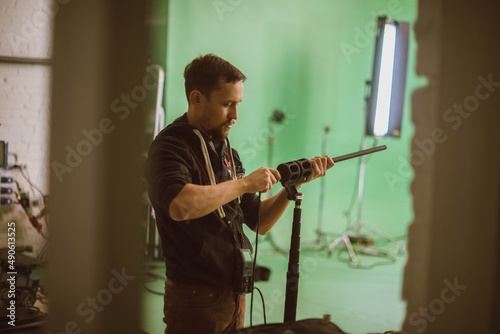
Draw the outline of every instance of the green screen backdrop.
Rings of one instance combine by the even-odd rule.
[[[157,32],[155,43],[167,49],[155,50],[160,54],[165,53],[166,83],[164,104],[168,124],[187,110],[183,81],[183,68],[195,57],[208,53],[213,53],[224,58],[240,69],[248,78],[244,85],[243,102],[239,105],[238,119],[230,134],[231,145],[238,150],[248,174],[261,166],[276,167],[282,162],[321,155],[324,130],[328,125],[328,154],[333,157],[359,150],[364,129],[366,82],[371,78],[377,16],[384,15],[396,20],[416,22],[417,0],[219,0],[171,0],[153,3],[153,10],[169,14],[166,23],[167,33]],[[380,139],[376,144],[389,146],[386,151],[374,154],[367,159],[362,222],[403,239],[413,216],[410,186],[413,176],[409,163],[413,127],[411,121],[411,91],[424,83],[415,75],[415,53],[417,45],[411,32],[406,97],[401,137]],[[357,221],[356,191],[359,158],[339,163],[326,175],[323,212],[323,230],[330,234],[327,240],[331,241],[350,224]],[[302,204],[302,240],[315,238],[319,220],[320,181],[316,180],[300,188],[305,197]],[[278,247],[289,249],[293,204],[270,233]],[[273,128],[275,135],[273,160],[270,164],[268,137],[271,130],[269,120],[275,108],[285,112],[285,122]],[[273,187],[273,194],[280,190],[281,183]],[[374,144],[373,138],[367,138],[368,147]],[[351,208],[351,215],[345,214]]]

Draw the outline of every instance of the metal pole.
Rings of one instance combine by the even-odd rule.
[[[325,178],[321,178],[319,199],[318,218],[318,224],[317,235],[318,233],[317,243],[321,246],[323,242],[323,232],[322,228],[323,222],[323,207],[324,203],[325,183]],[[322,148],[322,155],[325,156],[328,151],[328,136],[329,128],[327,125],[324,129],[323,143]]]
[[[295,204],[292,229],[291,242],[288,267],[286,287],[285,303],[284,322],[295,322],[296,320],[297,301],[298,297],[299,273],[300,240],[301,216],[301,202],[303,198],[303,193],[296,193],[294,196]]]
[[[366,155],[362,155],[364,156],[361,156],[360,165],[359,175],[358,186],[358,204],[357,221],[358,223],[362,221],[362,209],[363,199],[364,185],[365,173]],[[363,136],[362,143],[362,150],[366,150],[366,136]]]

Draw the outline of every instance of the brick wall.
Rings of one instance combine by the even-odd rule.
[[[8,57],[21,58],[50,58],[51,53],[52,27],[53,17],[59,9],[59,4],[53,0],[2,0],[0,4],[0,140],[8,141],[9,157],[9,165],[16,165],[24,166],[23,172],[17,168],[0,169],[0,176],[11,176],[29,196],[33,200],[39,200],[41,205],[32,207],[32,214],[37,215],[43,206],[40,193],[49,194],[48,181],[50,169],[49,162],[50,94],[51,69],[50,65],[28,63],[24,64],[10,61]],[[0,247],[5,247],[7,239],[7,222],[16,221],[16,246],[32,246],[34,250],[31,256],[38,256],[46,243],[42,236],[29,221],[22,207],[17,204],[0,206]],[[49,235],[46,219],[40,219],[43,226],[42,232],[45,236]],[[11,198],[15,203],[16,199],[15,194],[1,196]],[[23,174],[30,179],[34,187],[28,183]],[[15,183],[7,185],[17,191]]]

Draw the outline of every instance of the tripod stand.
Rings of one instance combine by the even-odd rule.
[[[328,249],[328,255],[331,255],[335,247],[343,242],[348,251],[352,262],[357,262],[357,259],[355,251],[351,242],[351,238],[356,234],[360,233],[361,228],[364,228],[372,233],[382,237],[397,244],[398,249],[398,253],[403,254],[405,251],[405,246],[404,242],[395,238],[384,232],[374,228],[362,222],[362,210],[364,187],[366,160],[366,156],[361,156],[359,171],[358,186],[358,202],[357,223],[345,230],[336,240],[329,244]],[[366,149],[366,137],[363,135],[362,144],[362,150]],[[378,255],[384,252],[370,252],[370,254]]]
[[[273,160],[275,140],[275,133],[274,124],[281,124],[285,118],[285,114],[279,109],[275,109],[269,121],[269,125],[268,127],[269,131],[268,138],[268,151],[267,162],[268,166],[273,166]],[[287,253],[286,250],[280,248],[276,243],[272,235],[272,231],[269,231],[264,237],[264,241],[268,241],[271,246],[275,252],[284,254]],[[271,197],[273,194],[271,189],[267,194],[268,197]]]

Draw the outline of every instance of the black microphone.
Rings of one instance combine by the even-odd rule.
[[[312,174],[312,165],[309,160],[304,158],[305,159],[301,159],[281,164],[277,167],[277,169],[281,176],[281,180],[280,181],[287,192],[287,196],[289,200],[295,200],[295,195],[298,194],[297,190],[295,186],[306,181],[308,177]]]
[[[283,185],[295,185],[306,181],[308,177],[312,174],[312,166],[309,160],[304,158],[305,159],[301,159],[280,164],[277,169],[281,176],[281,180],[280,180]]]

